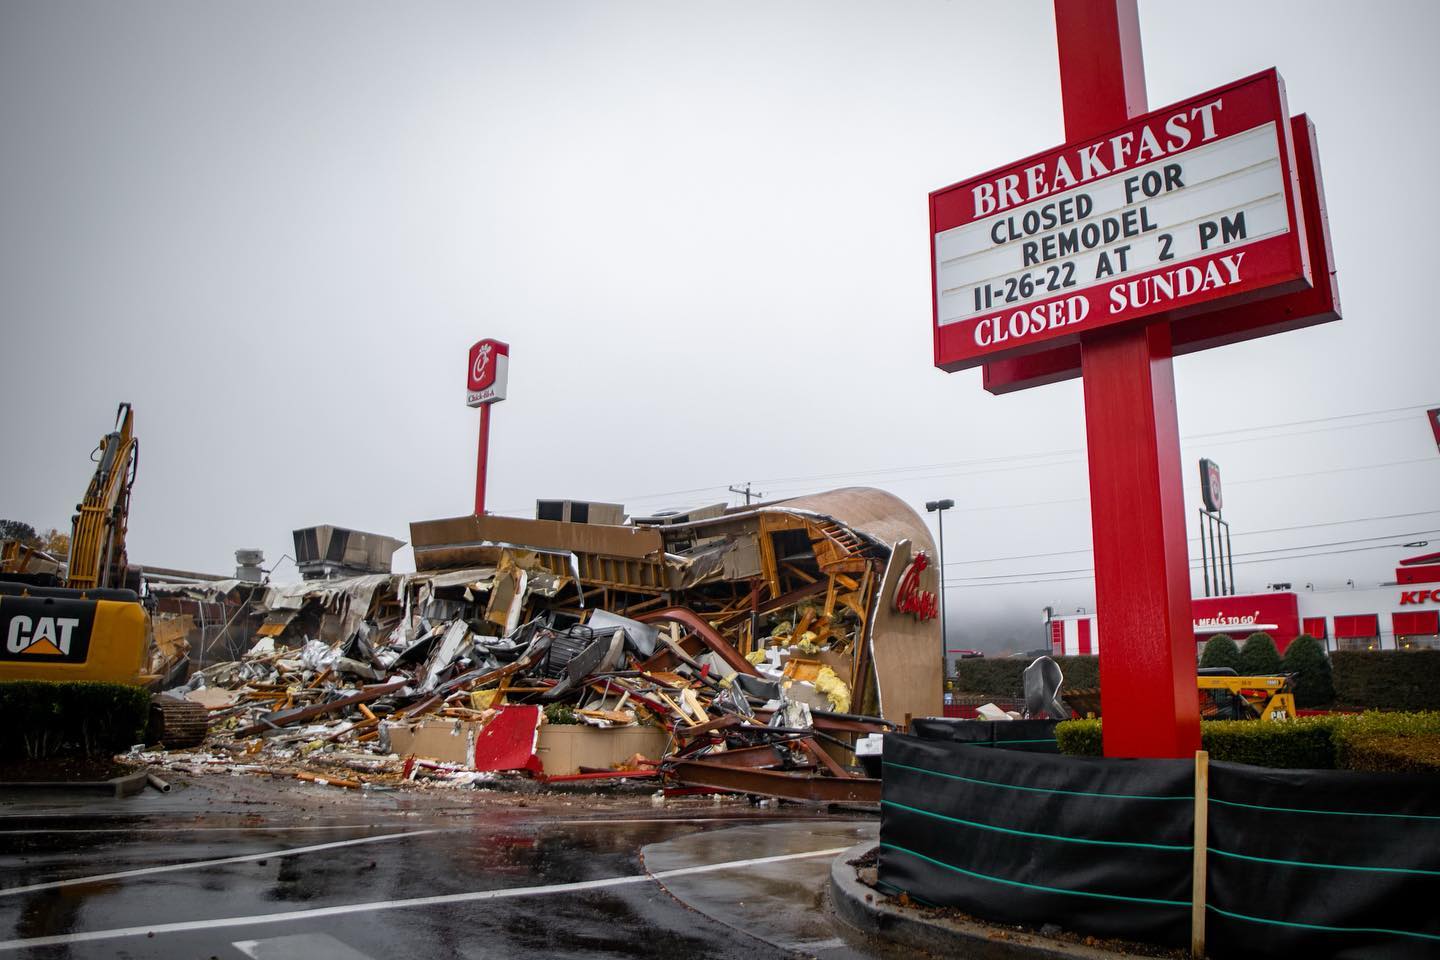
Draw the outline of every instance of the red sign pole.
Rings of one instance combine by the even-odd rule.
[[[480,407],[480,418],[476,473],[475,516],[485,516],[485,499],[488,453],[491,404],[486,404]]]
[[[1144,326],[1083,337],[1082,356],[1098,615],[1107,644],[1100,663],[1105,755],[1126,757],[1186,757],[1200,747],[1194,635],[1191,629],[1189,572],[1169,323],[1162,318]],[[1067,141],[1098,135],[1147,110],[1136,0],[1054,0]]]

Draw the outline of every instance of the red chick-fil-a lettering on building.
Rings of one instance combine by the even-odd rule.
[[[898,612],[911,614],[921,621],[935,619],[938,614],[938,594],[921,588],[921,575],[930,565],[929,557],[923,552],[918,552],[904,570],[896,587],[894,605]]]

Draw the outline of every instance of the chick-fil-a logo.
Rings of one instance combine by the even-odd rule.
[[[481,344],[475,355],[471,373],[472,382],[478,385],[487,384],[487,372],[493,350],[493,345],[487,342]]]
[[[894,607],[898,612],[911,614],[921,621],[933,619],[938,615],[938,599],[936,593],[921,588],[921,574],[929,567],[930,562],[926,553],[918,552],[903,571],[895,590]]]

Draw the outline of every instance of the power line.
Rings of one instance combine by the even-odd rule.
[[[1288,553],[1293,555],[1249,560],[1234,560],[1237,564],[1246,563],[1268,562],[1403,546],[1403,543],[1383,544],[1349,550],[1323,550],[1319,552],[1294,554],[1293,551],[1335,546],[1347,546],[1381,539],[1390,540],[1406,539],[1440,533],[1440,528],[1371,537],[1270,549],[1249,551],[1234,556],[1239,557],[1254,557],[1261,554]],[[1007,574],[985,575],[946,579],[947,586],[972,581],[991,581],[1018,578],[1044,578],[1052,575],[1085,574],[1093,575],[1093,567],[1040,571],[1030,571]],[[1201,565],[1193,560],[1189,563],[1190,569],[1199,569]]]
[[[1394,519],[1404,519],[1437,514],[1440,510],[1430,510],[1417,512],[1321,522],[1274,528],[1235,532],[1234,537],[1250,536],[1349,524]],[[946,561],[945,566],[969,565],[1025,559],[1031,559],[1093,552],[1093,548],[1079,548],[1071,550],[1055,551],[1034,554],[952,561]],[[1204,537],[1188,537],[1188,542],[1201,542]]]
[[[818,481],[890,476],[912,472],[956,467],[979,466],[1056,458],[1066,458],[1053,463],[1021,465],[999,470],[959,471],[905,478],[906,482],[954,477],[1060,465],[1080,461],[1081,447],[1031,453],[855,471],[761,479],[760,483],[776,485]],[[1278,429],[1286,427],[1303,426],[1426,410],[1427,404],[1409,406],[1307,419],[1182,436],[1182,440],[1191,441]],[[629,495],[618,498],[622,501],[646,502],[665,498],[727,489],[725,484],[717,483],[700,487],[668,491]],[[1239,443],[1278,439],[1288,435],[1307,435],[1326,431],[1316,430],[1241,439],[1228,442]],[[1331,429],[1354,429],[1406,421],[1407,417],[1357,424],[1345,424]],[[496,512],[503,514],[525,514],[528,508],[508,508]],[[1074,499],[1048,503],[1068,503]],[[1025,506],[1042,504],[1019,504]]]

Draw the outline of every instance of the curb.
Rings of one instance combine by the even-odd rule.
[[[875,849],[874,841],[850,847],[831,862],[830,899],[839,918],[862,933],[890,943],[900,944],[941,956],[963,956],[970,960],[1132,960],[1132,955],[1052,939],[1006,927],[993,926],[972,921],[928,916],[917,909],[899,907],[859,881],[855,869],[849,862]]]
[[[38,781],[34,782],[14,781],[0,781],[0,791],[20,789],[27,790],[50,790],[84,792],[109,792],[116,799],[140,793],[146,788],[148,771],[143,768],[135,772],[107,780],[95,781]]]

